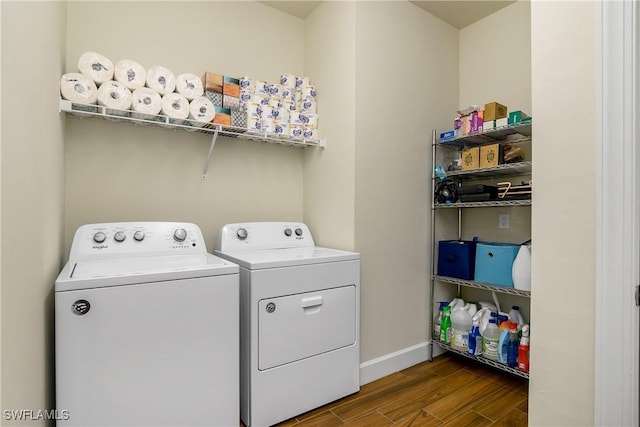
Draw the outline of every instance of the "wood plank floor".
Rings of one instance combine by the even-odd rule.
[[[369,427],[396,426],[528,426],[528,381],[448,353],[434,359],[393,374],[363,386],[359,392],[279,424],[284,427],[312,427],[353,426]]]

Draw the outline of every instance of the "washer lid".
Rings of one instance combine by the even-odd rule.
[[[360,260],[360,254],[346,251],[321,247],[305,247],[301,248],[266,249],[256,250],[239,250],[224,252],[214,251],[214,254],[229,260],[241,266],[252,270],[314,264],[353,260]]]
[[[196,255],[182,255],[158,256],[87,260],[67,263],[55,283],[55,291],[61,291],[94,288],[172,280],[233,274],[237,274],[239,270],[237,265],[210,254],[198,254]]]

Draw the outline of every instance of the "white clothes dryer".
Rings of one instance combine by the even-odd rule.
[[[241,357],[241,377],[240,394],[241,417],[246,426],[265,426],[272,425],[353,393],[359,391],[359,324],[360,256],[356,253],[327,248],[317,247],[307,226],[301,223],[269,222],[224,225],[218,236],[215,254],[240,265]]]
[[[208,253],[200,229],[193,223],[131,222],[84,225],[76,231],[67,263],[55,282],[56,404],[58,410],[66,410],[67,419],[58,421],[57,426],[237,426],[239,422],[239,270],[237,265]]]

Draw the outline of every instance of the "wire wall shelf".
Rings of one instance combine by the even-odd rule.
[[[479,282],[460,279],[452,277],[434,275],[432,278],[439,281],[450,284],[472,288],[482,289],[492,291],[499,293],[513,295],[530,298],[532,292],[507,287],[492,285],[484,283]]]
[[[532,161],[522,161],[524,162],[511,163],[498,165],[498,166],[468,170],[446,171],[447,177],[454,177],[465,180],[467,179],[490,178],[497,176],[504,176],[527,175],[531,174],[532,170]],[[433,176],[434,180],[437,177]]]
[[[531,206],[532,202],[531,199],[521,199],[517,200],[500,200],[477,202],[467,202],[445,203],[437,203],[433,205],[434,210],[435,209],[468,208],[496,207],[526,206]]]
[[[519,123],[500,127],[485,132],[462,136],[458,138],[435,141],[435,145],[443,147],[460,148],[467,146],[480,145],[504,140],[505,143],[521,143],[531,140],[532,130],[532,121],[524,123]],[[515,139],[505,139],[512,135],[516,135]],[[523,137],[524,138],[517,138],[517,134]]]

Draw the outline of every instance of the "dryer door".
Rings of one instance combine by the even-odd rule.
[[[258,306],[258,366],[261,371],[354,344],[356,340],[357,311],[356,302],[356,285],[259,300]]]

